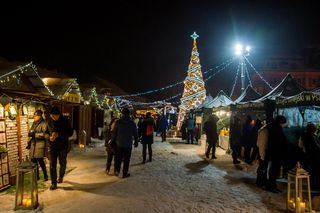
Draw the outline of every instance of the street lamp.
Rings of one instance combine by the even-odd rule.
[[[236,44],[235,47],[235,55],[239,57],[241,69],[241,95],[244,92],[245,88],[245,72],[244,74],[245,68],[245,57],[250,55],[250,53],[251,47],[247,45],[248,46],[244,46],[241,44]]]

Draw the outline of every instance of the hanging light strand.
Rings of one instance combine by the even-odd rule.
[[[267,85],[270,89],[274,89],[273,88],[270,84],[270,83],[266,81],[263,77],[256,69],[248,59],[248,58],[244,56],[245,60],[248,62],[251,67],[260,78],[266,85],[267,83]]]
[[[145,95],[158,92],[172,88],[184,83],[184,81],[179,81],[179,82],[163,87],[158,89],[146,91],[147,92],[143,92],[131,94],[118,96],[113,96],[111,97],[118,98],[132,97]],[[230,65],[234,58],[231,58],[222,63],[214,68],[211,68],[203,72],[203,74],[207,74],[208,72],[212,71],[221,67],[225,67],[223,69],[227,66]],[[219,73],[215,73],[207,77],[208,79],[208,80],[217,74]],[[216,72],[220,72],[222,70],[220,69]],[[194,69],[198,68],[196,67],[192,68]]]
[[[231,98],[234,92],[237,81],[239,75],[241,64],[239,63],[237,68],[236,75],[234,81],[234,85],[233,83],[232,89],[230,95]]]
[[[37,67],[31,62],[30,67],[31,67],[33,71],[41,81],[43,84],[43,85],[47,90],[51,96],[54,96],[54,94],[49,88],[43,81],[41,77],[40,76],[37,71]]]
[[[229,66],[233,63],[233,60],[230,61],[217,71],[213,74],[209,76],[204,80],[205,82],[209,80],[213,77],[214,77]]]
[[[244,63],[245,70],[247,78],[248,78],[249,84],[252,88],[253,86],[253,85],[248,71],[246,63]]]

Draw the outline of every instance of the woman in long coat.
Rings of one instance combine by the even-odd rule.
[[[34,114],[34,122],[31,128],[29,133],[29,137],[31,137],[27,148],[30,148],[30,157],[32,162],[36,164],[39,164],[43,172],[45,182],[46,180],[47,182],[48,178],[45,162],[43,158],[48,156],[48,147],[49,131],[47,122],[42,118],[43,113],[41,110],[37,110]],[[40,179],[39,172],[39,167],[37,167],[37,176],[38,180]]]

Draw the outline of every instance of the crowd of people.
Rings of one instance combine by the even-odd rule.
[[[166,141],[166,132],[168,128],[168,122],[165,115],[160,116],[156,122],[149,111],[144,117],[140,117],[137,123],[136,123],[131,119],[130,110],[124,107],[121,112],[121,116],[119,119],[113,118],[108,127],[106,136],[105,140],[105,144],[107,152],[107,157],[106,170],[107,174],[111,174],[110,170],[113,158],[114,160],[114,175],[119,176],[120,171],[122,162],[123,162],[122,177],[126,178],[130,176],[129,169],[132,147],[133,144],[135,148],[138,147],[139,141],[142,145],[142,164],[145,164],[147,159],[147,151],[148,153],[148,162],[152,162],[152,145],[154,142],[154,134],[155,132],[161,135],[162,139],[162,142]]]
[[[287,119],[283,116],[280,115],[263,124],[259,119],[254,120],[249,116],[247,116],[246,121],[242,124],[239,118],[235,116],[231,118],[230,129],[231,133],[230,138],[230,142],[232,153],[233,163],[236,164],[240,163],[239,158],[241,158],[241,149],[244,148],[244,156],[243,156],[245,163],[252,165],[252,164],[256,159],[259,164],[257,171],[257,176],[256,185],[274,193],[281,192],[277,186],[276,181],[282,170],[282,176],[285,177],[288,171],[296,166],[298,161],[302,164],[305,169],[311,173],[311,187],[316,190],[320,190],[320,174],[317,168],[320,164],[320,145],[317,128],[313,123],[309,123],[305,128],[299,128],[292,132],[287,126]]]
[[[242,146],[244,150],[244,160],[246,164],[251,164],[256,161],[259,163],[256,181],[257,186],[264,188],[275,193],[280,192],[276,183],[281,167],[284,177],[288,170],[293,168],[299,160],[305,169],[311,173],[311,186],[313,189],[320,190],[320,173],[318,167],[320,164],[320,131],[313,123],[309,123],[306,127],[295,133],[293,137],[286,134],[287,119],[283,116],[278,116],[268,122],[262,122],[258,119],[255,120],[248,116],[243,124],[237,116],[232,116],[230,124],[230,145],[232,152],[233,164],[239,164],[242,158],[241,153]],[[126,178],[130,176],[129,169],[132,147],[138,147],[139,141],[142,145],[142,165],[147,161],[151,163],[153,158],[152,145],[154,142],[154,133],[161,135],[162,142],[166,141],[166,133],[168,129],[168,122],[165,116],[161,116],[155,121],[150,112],[146,113],[145,117],[141,117],[135,122],[131,118],[131,114],[129,109],[123,107],[120,118],[113,118],[108,126],[105,136],[105,143],[107,154],[106,170],[107,174],[111,175],[110,171],[113,159],[114,161],[114,175],[119,176],[122,167],[122,177]],[[34,122],[29,133],[30,140],[27,147],[30,151],[30,157],[32,162],[39,164],[43,172],[44,180],[48,182],[48,173],[46,167],[44,158],[47,157],[50,161],[51,190],[57,189],[57,183],[62,183],[65,174],[67,162],[67,155],[70,150],[69,138],[75,134],[68,120],[62,115],[57,107],[52,107],[48,117],[46,118],[42,110],[37,110],[34,114]],[[203,125],[203,130],[206,136],[208,146],[205,153],[206,158],[216,159],[215,151],[219,138],[217,128],[218,117],[212,114]],[[182,139],[185,139],[187,144],[193,144],[194,140],[198,141],[200,134],[200,128],[196,123],[192,115],[189,115],[182,125],[181,129]],[[58,159],[60,165],[59,176],[57,173],[57,165]],[[39,169],[38,169],[37,174],[39,180]],[[295,144],[289,141],[295,140]]]

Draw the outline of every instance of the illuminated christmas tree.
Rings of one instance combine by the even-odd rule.
[[[193,46],[190,63],[188,67],[187,77],[186,78],[184,82],[184,90],[181,100],[180,98],[181,104],[179,107],[179,113],[178,117],[177,126],[180,129],[182,123],[184,119],[187,112],[197,107],[205,100],[206,96],[205,83],[204,83],[202,74],[198,50],[196,40],[199,36],[194,32],[191,36],[194,40],[193,42]]]

